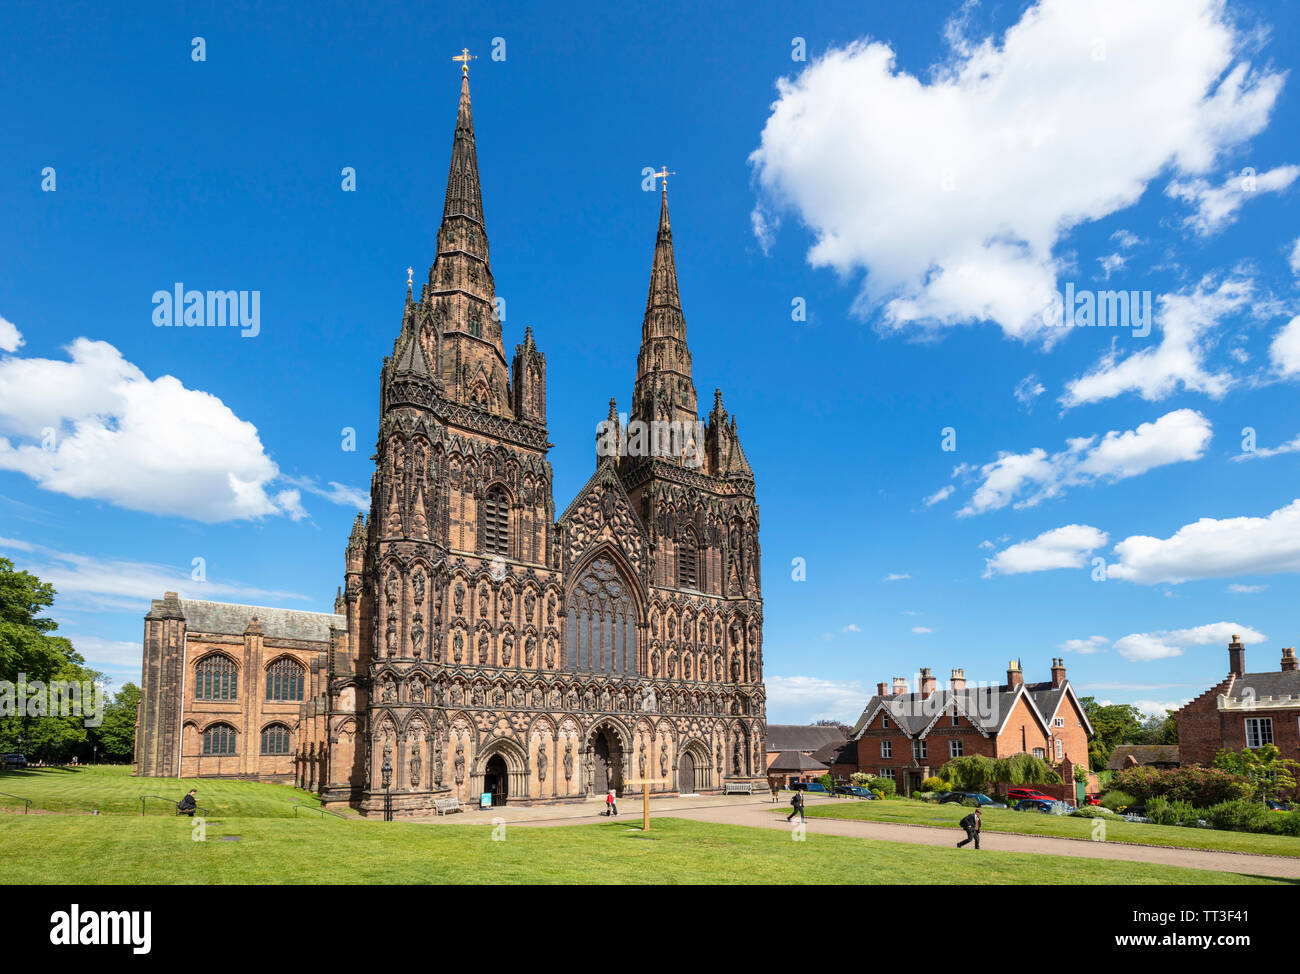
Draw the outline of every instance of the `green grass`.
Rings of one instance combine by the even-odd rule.
[[[1262,854],[1293,857],[1300,856],[1300,838],[1148,824],[1106,819],[1106,840],[1148,845]],[[864,801],[838,799],[824,804],[809,804],[806,809],[807,816],[958,828],[958,823],[971,809],[956,805],[941,805],[907,799]],[[992,809],[982,812],[982,828],[986,831],[1092,839],[1094,820],[1029,812]]]
[[[79,768],[36,768],[0,772],[0,791],[33,800],[33,812],[89,813],[96,809],[103,815],[141,815],[140,795],[155,795],[177,801],[191,788],[198,788],[197,801],[212,815],[283,818],[295,816],[292,806],[296,801],[319,805],[319,800],[309,792],[287,786],[266,783],[209,779],[133,778],[130,766],[83,766]],[[175,817],[175,808],[161,801],[144,802],[147,816]],[[0,809],[22,810],[22,803],[0,796]],[[303,810],[300,815],[321,816]]]
[[[624,823],[556,827],[508,827],[504,841],[493,841],[491,826],[445,825],[319,818],[293,820],[233,817],[207,821],[206,841],[194,841],[189,819],[58,815],[0,816],[0,839],[6,852],[6,884],[343,884],[484,883],[821,884],[1226,884],[1285,883],[1271,878],[1118,861],[940,848],[814,834],[797,843],[784,831],[656,818],[648,835]],[[240,842],[221,841],[224,835],[240,835]]]

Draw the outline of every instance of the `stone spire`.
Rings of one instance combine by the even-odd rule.
[[[449,171],[444,210],[444,221],[454,216],[463,216],[477,224],[480,229],[485,229],[468,78],[467,72],[462,77],[457,119]]]
[[[697,420],[696,392],[692,378],[690,352],[687,343],[685,322],[679,295],[665,182],[661,200],[661,210],[643,326],[631,417],[643,421],[675,421],[694,425]]]

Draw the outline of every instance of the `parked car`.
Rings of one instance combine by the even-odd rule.
[[[1265,803],[1267,808],[1272,811],[1283,812],[1287,812],[1292,811],[1292,806],[1288,803],[1275,800],[1267,800]]]
[[[865,787],[854,785],[847,786],[836,786],[834,790],[834,794],[870,800],[878,799],[878,796]]]
[[[827,794],[826,788],[819,782],[811,782],[795,781],[790,784],[791,790],[798,790],[815,793]]]
[[[995,801],[988,796],[981,793],[965,792],[951,792],[940,799],[940,803],[946,804],[953,803],[961,804],[967,800],[972,801],[982,808],[1007,808],[1005,804]]]
[[[7,753],[3,755],[3,764],[5,768],[25,768],[27,765],[27,760],[25,755],[20,753]]]
[[[1054,804],[1052,801],[1033,798],[1021,798],[1012,808],[1017,811],[1035,811],[1045,813],[1052,813]]]
[[[1008,790],[1007,795],[1008,799],[1018,801],[1031,800],[1051,802],[1055,800],[1051,797],[1036,789],[1024,787],[1016,787]]]
[[[1101,801],[1098,795],[1087,795],[1084,800],[1084,804],[1090,806],[1101,806]]]

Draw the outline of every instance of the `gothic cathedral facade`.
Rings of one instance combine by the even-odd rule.
[[[175,759],[186,772],[294,779],[326,800],[377,815],[387,796],[396,814],[428,814],[437,800],[564,801],[605,794],[698,793],[722,790],[728,781],[759,782],[765,773],[761,584],[755,480],[719,391],[705,422],[698,415],[664,185],[631,408],[620,418],[614,400],[598,434],[596,470],[557,519],[548,453],[546,360],[529,328],[507,362],[489,257],[467,75],[461,87],[445,202],[433,263],[417,296],[409,286],[399,334],[381,372],[381,411],[369,516],[358,515],[346,548],[345,577],[332,615],[259,610],[165,598],[146,616],[144,681],[137,764],[141,773],[165,773]],[[214,685],[201,667],[215,655],[236,674],[252,704],[195,697]],[[297,720],[266,715],[288,659],[302,668]],[[272,725],[286,728],[287,755],[256,754]],[[227,764],[213,763],[210,727],[229,726]],[[186,606],[203,619],[190,647],[186,643]]]

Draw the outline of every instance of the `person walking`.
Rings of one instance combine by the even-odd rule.
[[[606,803],[607,807],[606,814],[610,816],[617,816],[617,799],[614,791],[611,787],[606,795]]]
[[[975,850],[980,849],[981,811],[977,808],[959,822],[960,826],[966,831],[966,839],[957,843],[957,847],[961,848],[973,841]]]
[[[806,821],[804,813],[804,801],[803,792],[799,790],[795,790],[792,796],[791,801],[792,811],[787,818],[787,822],[791,821],[795,814],[799,815],[801,822]]]
[[[772,803],[776,803],[779,798],[779,790],[780,784],[778,779],[772,778],[769,781],[769,786],[771,794],[771,799]]]
[[[184,814],[193,817],[197,808],[196,797],[196,789],[191,789],[182,799],[177,805],[178,814]]]

